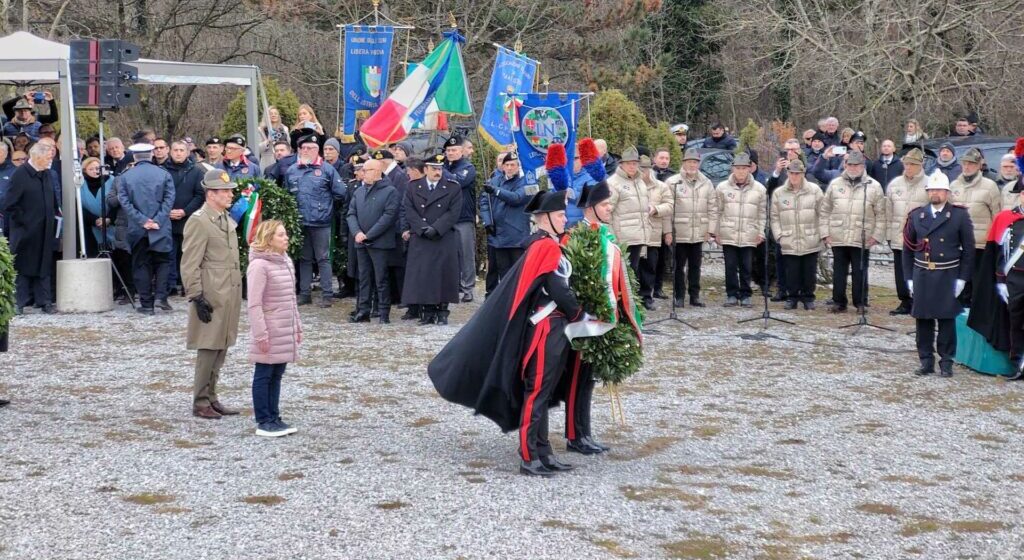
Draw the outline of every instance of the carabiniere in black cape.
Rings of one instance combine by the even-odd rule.
[[[536,243],[536,235],[532,244],[476,313],[429,364],[428,374],[439,394],[448,401],[463,405],[492,420],[506,433],[519,428],[524,392],[521,357],[525,349],[530,317],[536,309],[545,275],[556,270],[561,253],[559,248]],[[517,300],[517,293],[521,294],[516,309],[511,309]]]

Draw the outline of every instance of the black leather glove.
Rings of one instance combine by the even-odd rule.
[[[423,229],[423,237],[424,237],[430,240],[435,240],[440,238],[441,236],[437,230],[431,226],[429,226]]]
[[[201,322],[206,323],[211,322],[213,309],[211,304],[205,299],[203,295],[200,295],[190,301],[195,305],[197,316]]]
[[[484,183],[484,184],[483,188],[486,193],[490,194],[494,194],[495,190],[495,187],[489,183]]]

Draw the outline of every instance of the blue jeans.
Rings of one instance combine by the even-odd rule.
[[[287,365],[286,363],[276,364],[270,364],[256,363],[252,387],[252,395],[255,421],[259,424],[275,421],[280,418],[279,404],[281,381]]]

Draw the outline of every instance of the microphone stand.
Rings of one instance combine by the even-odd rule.
[[[870,323],[867,319],[866,302],[867,304],[867,282],[868,276],[867,263],[869,252],[866,242],[866,231],[867,219],[866,208],[867,194],[869,183],[865,182],[862,206],[861,249],[862,252],[860,257],[861,261],[862,274],[861,283],[861,292],[864,299],[859,307],[859,317],[856,323],[840,326],[839,329],[854,328],[853,335],[858,334],[863,327],[870,327],[895,333],[894,329]],[[864,181],[863,175],[861,180]]]
[[[98,129],[101,172],[100,191],[101,227],[101,239],[99,244],[96,258],[105,258],[110,260],[113,272],[129,300],[133,310],[137,309],[133,295],[128,288],[117,267],[113,265],[111,250],[107,237],[108,226],[107,221],[107,194],[106,185],[109,171],[105,162],[104,121],[104,113],[101,109],[98,113]]]
[[[766,331],[771,321],[792,325],[796,324],[795,322],[774,317],[770,314],[768,293],[769,281],[769,264],[768,260],[769,252],[769,237],[771,234],[771,216],[769,204],[770,198],[766,188],[765,204],[766,216],[766,227],[764,233],[764,289],[762,290],[763,304],[763,313],[759,316],[737,321],[737,324],[742,324],[754,321],[763,320],[764,324],[761,328],[762,331]],[[781,185],[775,189],[781,188]]]
[[[678,266],[678,259],[675,258],[676,234],[675,216],[676,202],[675,192],[673,187],[672,198],[672,243],[670,248],[672,251],[672,266],[673,292],[671,300],[671,308],[668,317],[644,323],[647,325],[654,325],[667,322],[675,322],[686,326],[694,330],[700,330],[692,324],[678,317],[677,312],[676,299],[681,296],[674,291],[675,281],[675,277]],[[649,331],[650,334],[659,334],[659,331]]]

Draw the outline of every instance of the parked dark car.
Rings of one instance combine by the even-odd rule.
[[[696,148],[701,157],[700,166],[700,171],[711,180],[716,187],[718,183],[727,179],[731,172],[732,163],[734,155],[732,151],[728,150],[713,148]]]
[[[976,148],[981,151],[985,159],[988,169],[997,172],[1000,166],[1001,156],[1013,150],[1015,143],[1015,138],[1009,137],[998,137],[977,135],[966,137],[953,137],[928,139],[923,142],[923,149],[925,153],[924,169],[926,173],[931,174],[935,169],[938,152],[941,145],[948,142],[954,147],[957,160],[969,149]],[[905,154],[912,147],[904,145],[900,155]]]

